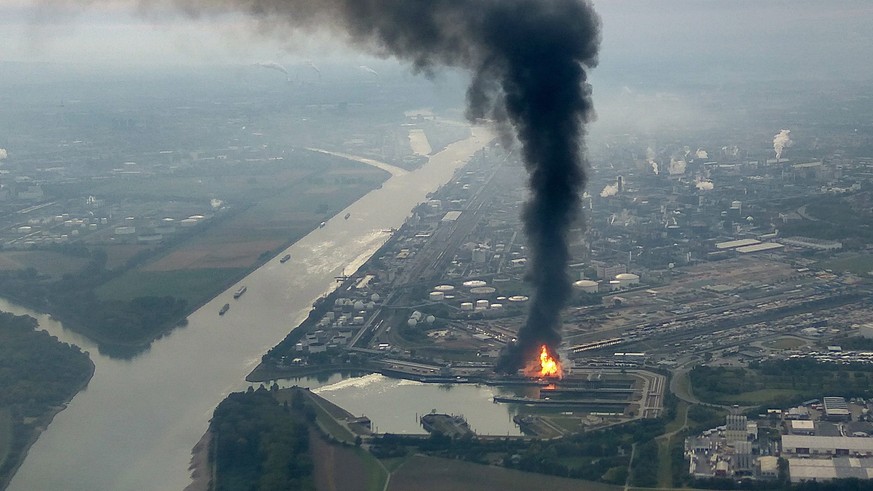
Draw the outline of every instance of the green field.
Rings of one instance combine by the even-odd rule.
[[[763,344],[769,348],[784,350],[785,349],[795,349],[805,345],[808,343],[805,341],[797,338],[789,337],[781,337]]]
[[[867,277],[869,272],[873,272],[873,255],[855,255],[853,256],[836,258],[818,263],[815,267],[823,269],[829,269],[836,272],[850,272]]]
[[[392,474],[388,490],[393,491],[403,491],[413,489],[420,491],[503,491],[509,489],[522,489],[560,491],[619,491],[623,487],[593,482],[525,472],[501,467],[482,465],[462,461],[415,455],[407,460],[399,469]]]
[[[774,405],[779,406],[837,391],[836,395],[865,395],[870,392],[873,379],[873,370],[867,367],[855,366],[850,368],[838,365],[819,364],[812,360],[792,360],[770,361],[753,368],[711,367],[699,366],[692,370],[691,375],[695,395],[703,401],[723,405]]]
[[[55,277],[59,277],[65,274],[72,274],[82,270],[88,260],[83,257],[76,257],[53,251],[2,251],[0,255],[0,271],[12,271],[33,268],[40,274]]]
[[[4,407],[0,409],[0,467],[1,469],[12,447],[13,439],[13,421],[9,408]]]
[[[186,300],[190,307],[198,305],[215,295],[222,287],[245,272],[244,268],[213,268],[170,271],[144,271],[136,270],[113,279],[96,289],[96,293],[102,300],[128,300],[136,297],[147,296],[172,296]]]

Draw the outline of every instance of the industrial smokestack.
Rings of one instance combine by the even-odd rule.
[[[511,372],[524,365],[524,361],[537,356],[543,343],[554,349],[560,342],[560,312],[573,292],[567,268],[569,259],[568,232],[579,213],[579,196],[586,182],[583,148],[584,125],[593,115],[586,70],[595,66],[600,42],[600,21],[588,0],[167,0],[136,3],[141,9],[171,1],[184,12],[195,15],[241,12],[257,20],[268,35],[283,35],[296,30],[330,29],[355,47],[380,56],[391,56],[411,63],[415,71],[430,74],[438,66],[459,67],[470,71],[473,79],[467,91],[467,117],[472,120],[492,119],[507,138],[514,137],[520,142],[524,163],[529,175],[530,198],[522,213],[530,250],[528,280],[534,288],[528,320],[518,332],[518,343],[504,352],[498,367]]]

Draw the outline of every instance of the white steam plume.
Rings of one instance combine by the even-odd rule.
[[[695,157],[699,159],[707,159],[708,157],[708,152],[705,150],[698,148],[695,154]]]
[[[705,180],[698,178],[696,181],[695,185],[698,190],[703,191],[708,191],[714,189],[714,185],[712,181]]]
[[[286,75],[286,79],[290,80],[290,75],[287,69],[282,65],[274,61],[266,61],[257,63],[257,65],[264,68],[273,70],[281,72]]]
[[[609,184],[604,187],[600,194],[601,197],[608,197],[616,195],[619,191],[617,182],[612,184]]]
[[[655,159],[657,155],[655,151],[649,146],[646,150],[646,157],[647,161],[650,165],[655,175],[659,175],[659,167]]]
[[[8,153],[6,149],[4,148],[0,148],[0,161],[4,160],[8,158]]]
[[[359,65],[359,69],[375,76],[379,76],[379,73],[372,68],[368,66],[364,65]]]
[[[789,147],[794,143],[790,138],[790,130],[784,129],[774,136],[773,143],[773,147],[775,151],[777,162],[781,157],[784,149]]]
[[[318,76],[319,80],[321,79],[321,72],[319,68],[310,60],[308,60],[304,63],[313,70],[315,71]]]

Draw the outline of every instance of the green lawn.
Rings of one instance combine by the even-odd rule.
[[[753,391],[743,392],[733,396],[723,398],[721,404],[759,405],[775,401],[780,398],[794,398],[802,395],[804,391],[791,389],[763,389]]]
[[[169,271],[130,271],[106,283],[96,290],[97,295],[104,300],[128,300],[141,296],[172,296],[187,300],[190,307],[198,305],[218,292],[218,289],[232,281],[246,270],[242,268],[212,268]]]
[[[764,346],[775,349],[794,349],[806,345],[806,341],[797,338],[789,337],[781,337],[771,341],[764,343]]]
[[[0,467],[1,469],[11,449],[13,440],[13,422],[10,410],[4,407],[0,409]]]
[[[355,448],[354,451],[364,465],[367,473],[367,489],[371,491],[383,491],[389,476],[387,469],[369,452],[361,448]]]
[[[309,402],[316,411],[316,418],[317,422],[321,428],[335,439],[341,442],[354,443],[356,436],[346,427],[338,422],[334,418],[322,405],[318,397],[314,397],[307,391],[301,390],[300,393],[305,394]]]

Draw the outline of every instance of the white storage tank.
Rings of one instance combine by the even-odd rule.
[[[615,279],[619,281],[622,288],[627,288],[631,286],[639,284],[640,277],[638,275],[630,273],[624,273],[616,275]]]
[[[586,293],[597,293],[599,288],[598,282],[584,279],[574,282],[574,288],[578,291]]]
[[[475,305],[475,309],[478,310],[487,310],[489,306],[489,301],[484,299],[481,299],[476,301]]]
[[[470,280],[463,282],[463,286],[469,288],[485,287],[488,283],[482,280]]]
[[[435,291],[443,292],[443,293],[452,291],[456,288],[455,287],[451,285],[447,285],[443,284],[445,285],[439,285],[435,287],[434,288]]]
[[[445,296],[444,292],[440,291],[434,291],[429,293],[429,300],[432,301],[440,301],[444,300]]]
[[[462,302],[460,305],[461,310],[464,311],[472,311],[474,306],[473,307],[473,303],[469,302]]]
[[[490,295],[494,294],[497,290],[493,287],[487,286],[480,287],[475,287],[470,289],[470,292],[475,295]]]

